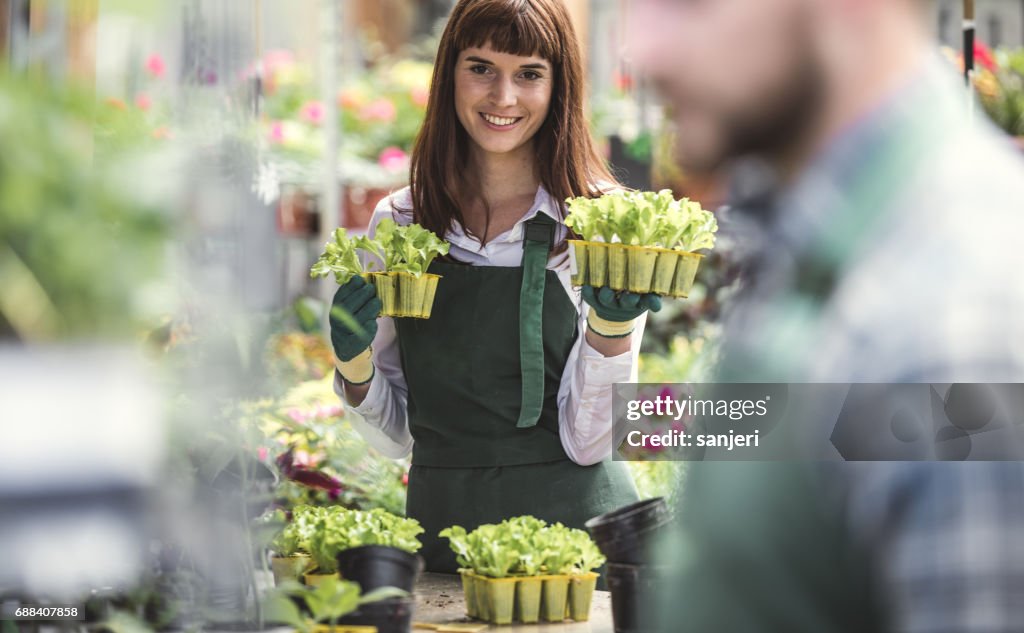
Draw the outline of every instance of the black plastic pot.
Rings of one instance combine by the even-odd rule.
[[[378,633],[409,633],[411,629],[411,624],[414,602],[414,598],[394,598],[369,603],[362,605],[355,611],[339,620],[339,624],[371,626],[377,627]]]
[[[648,549],[650,544],[662,529],[670,523],[672,517],[664,497],[656,497],[631,504],[593,518],[586,522],[585,526],[598,546],[609,562],[638,565],[648,561]]]
[[[419,574],[423,569],[424,562],[421,556],[394,547],[375,545],[367,545],[344,550],[337,555],[338,569],[342,579],[357,582],[365,593],[381,587],[396,587],[411,593]]]
[[[649,614],[645,600],[650,600],[655,594],[662,579],[667,576],[668,568],[649,565],[638,565],[607,563],[607,582],[610,593],[615,633],[634,633],[650,630],[650,622],[644,619],[645,614]]]

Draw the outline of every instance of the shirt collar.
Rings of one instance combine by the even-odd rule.
[[[560,206],[541,184],[531,206],[506,234],[503,238],[492,243],[502,243],[517,242],[523,239],[525,221],[532,219],[539,212],[551,217],[560,225],[558,231],[564,231],[563,220],[560,210]],[[464,228],[455,221],[447,234],[448,241],[468,250],[479,251],[482,247],[478,241],[465,233]],[[556,235],[556,241],[560,236]]]
[[[531,208],[520,218],[508,233],[505,241],[510,242],[520,241],[523,239],[524,227],[525,222],[531,219],[538,213],[542,213],[553,219],[560,225],[563,221],[560,211],[560,205],[556,204],[553,198],[542,185],[540,185]]]

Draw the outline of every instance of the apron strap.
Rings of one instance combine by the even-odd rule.
[[[520,354],[522,385],[521,407],[517,428],[535,427],[542,412],[545,380],[545,368],[542,327],[543,317],[543,303],[548,255],[553,247],[556,223],[554,219],[539,211],[533,218],[524,223],[524,252],[522,261],[523,277],[519,302],[520,316]]]

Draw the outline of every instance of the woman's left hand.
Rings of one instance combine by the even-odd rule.
[[[646,310],[656,312],[661,309],[661,298],[655,294],[642,294],[626,291],[617,292],[608,287],[595,288],[586,284],[582,288],[582,297],[597,313],[603,319],[620,322],[631,321],[639,316]]]
[[[591,286],[583,286],[583,299],[590,307],[590,311],[587,315],[587,340],[594,349],[607,356],[615,356],[629,351],[632,346],[633,322],[648,309],[654,312],[662,308],[662,298],[652,294],[641,294],[625,291],[616,292],[608,287],[595,288]]]

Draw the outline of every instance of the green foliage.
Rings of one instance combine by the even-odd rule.
[[[717,222],[712,213],[702,209],[699,203],[685,198],[676,201],[669,189],[656,192],[617,191],[594,198],[579,197],[568,199],[569,211],[565,224],[588,241],[619,242],[632,245],[652,246],[689,251],[714,248]]]
[[[294,511],[312,512],[314,526],[308,540],[309,552],[316,564],[318,573],[332,574],[337,571],[336,555],[345,549],[366,545],[382,545],[394,547],[415,553],[422,545],[416,536],[424,531],[416,519],[400,517],[379,508],[367,511],[351,510],[338,506],[306,510],[301,506]]]
[[[721,340],[720,327],[704,325],[690,332],[688,336],[676,335],[669,340],[666,353],[641,353],[638,360],[639,383],[666,384],[709,381],[713,379],[715,367],[721,352]]]
[[[355,238],[349,236],[346,229],[339,227],[333,233],[334,240],[325,244],[325,249],[311,269],[311,277],[323,277],[333,273],[336,282],[340,285],[347,283],[352,277],[363,272],[363,267],[358,256],[358,250],[365,240],[362,236]]]
[[[0,251],[0,337],[26,341],[46,341],[92,337],[131,338],[142,329],[150,328],[163,308],[160,281],[168,223],[163,211],[144,196],[146,183],[161,175],[141,172],[159,154],[149,134],[137,132],[131,112],[117,111],[115,118],[87,92],[48,83],[40,77],[28,78],[0,71]]]
[[[403,272],[412,274],[418,277],[426,271],[432,261],[439,255],[448,254],[449,244],[439,238],[432,232],[417,224],[401,226],[389,218],[383,218],[376,227],[374,238],[370,240],[365,238],[361,246],[383,260],[384,272]]]
[[[286,581],[267,594],[264,600],[267,620],[271,622],[288,624],[305,633],[313,630],[315,624],[334,624],[343,617],[355,611],[360,605],[384,599],[408,596],[407,592],[393,587],[380,588],[361,596],[359,583],[332,578],[325,578],[314,588],[308,588],[292,580]],[[291,597],[297,597],[305,604],[311,616],[306,618]]]
[[[663,460],[647,461],[631,460],[627,462],[641,498],[646,499],[658,497],[664,497],[671,508],[675,508],[682,492],[685,480],[687,462],[683,462]]]
[[[998,126],[1011,135],[1024,136],[1024,48],[1015,50],[1000,50],[995,54],[997,66],[994,75],[995,83],[994,90],[982,93],[981,102],[987,113]]]
[[[281,556],[292,556],[298,554],[310,554],[310,541],[314,534],[319,520],[325,509],[314,506],[297,506],[292,513],[292,520],[286,523],[279,533],[275,536],[271,543],[274,552]],[[283,513],[278,511],[279,518]]]
[[[499,524],[485,524],[468,533],[462,526],[452,526],[441,531],[438,536],[448,538],[459,565],[481,575],[498,578],[516,575],[563,574],[590,571],[604,563],[605,559],[586,531],[569,528],[560,523],[550,524],[531,516],[522,516],[508,519]]]
[[[432,232],[417,224],[399,226],[391,218],[385,218],[377,225],[375,236],[371,239],[365,236],[350,237],[344,228],[337,228],[334,233],[334,241],[326,243],[325,250],[311,269],[311,277],[322,277],[333,273],[336,281],[340,285],[349,281],[353,276],[371,270],[377,262],[372,262],[365,270],[358,256],[359,250],[374,254],[383,264],[384,272],[406,272],[419,277],[426,271],[432,261],[439,255],[448,254],[449,244],[439,238]]]

